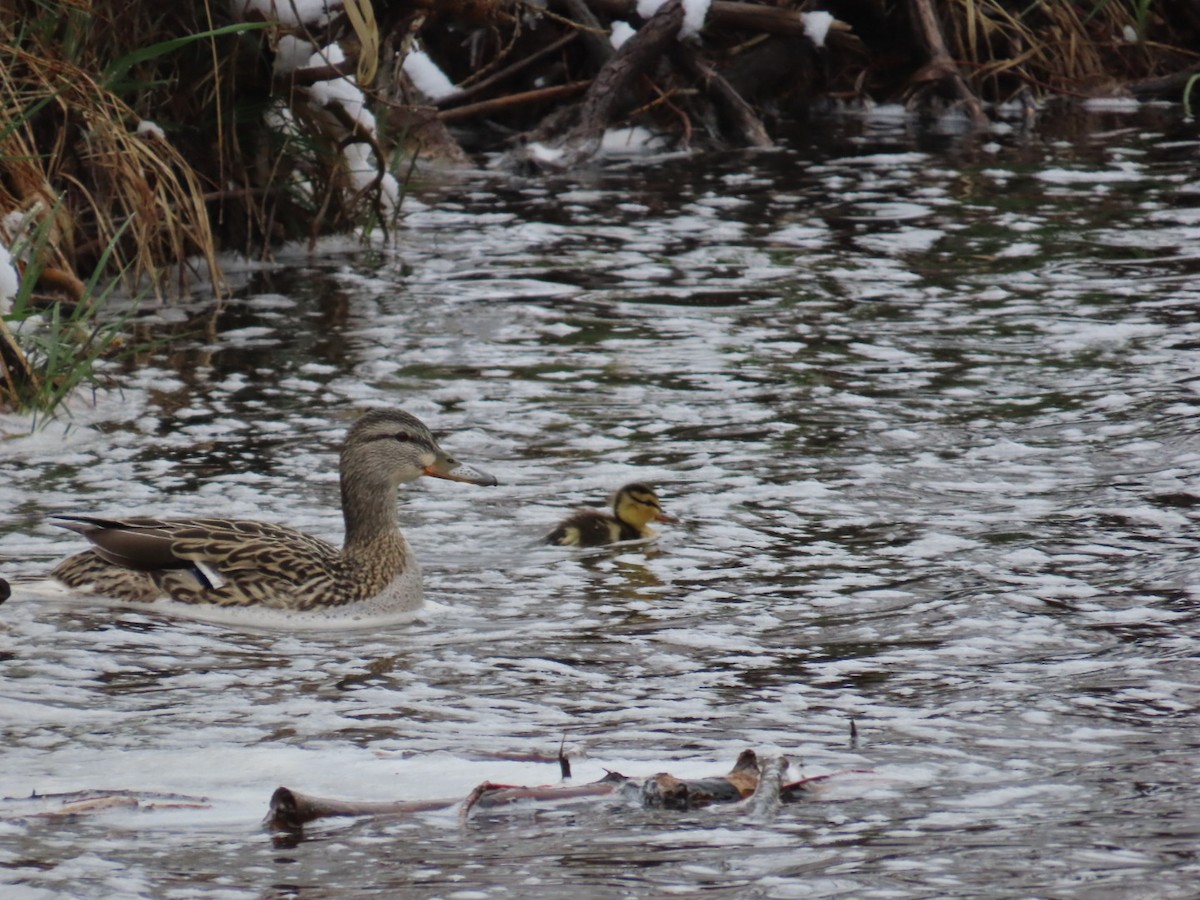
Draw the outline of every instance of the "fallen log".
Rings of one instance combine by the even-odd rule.
[[[273,793],[264,825],[273,829],[288,831],[300,829],[303,825],[322,818],[376,816],[400,816],[414,813],[449,808],[459,803],[458,798],[417,801],[346,801],[303,794],[282,786]]]
[[[734,806],[738,812],[761,818],[772,816],[781,804],[798,802],[809,793],[813,784],[837,776],[870,770],[849,770],[805,778],[789,783],[782,782],[790,763],[785,756],[761,760],[752,749],[743,750],[731,770],[722,776],[686,780],[664,772],[640,780],[611,771],[599,780],[585,784],[515,785],[483,781],[462,800],[445,798],[415,801],[355,801],[311,796],[280,786],[272,795],[264,826],[280,831],[298,831],[312,821],[333,817],[392,817],[459,807],[459,819],[465,821],[477,810],[506,807],[523,801],[554,802],[589,800],[612,796],[649,808],[685,811],[723,804]]]

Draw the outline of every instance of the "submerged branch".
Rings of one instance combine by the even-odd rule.
[[[966,83],[957,65],[948,50],[940,22],[930,0],[909,0],[909,8],[918,39],[929,59],[928,64],[911,78],[916,83],[932,83],[947,82],[975,125],[986,125],[988,121],[979,99]]]
[[[452,807],[458,803],[457,799],[414,801],[346,801],[303,794],[281,786],[272,794],[268,813],[264,824],[277,830],[293,830],[318,819],[334,817],[386,816],[397,816]]]
[[[782,803],[796,802],[807,794],[812,784],[850,771],[803,779],[789,784],[782,783],[790,762],[784,757],[760,759],[752,749],[743,750],[732,769],[724,775],[698,779],[682,779],[665,772],[641,779],[631,778],[612,771],[596,781],[581,785],[559,784],[529,786],[501,784],[484,780],[462,800],[440,799],[417,801],[355,801],[309,796],[282,786],[275,790],[263,825],[278,830],[297,831],[310,822],[329,817],[401,816],[459,806],[459,818],[465,822],[477,809],[496,809],[523,801],[550,802],[589,800],[617,796],[635,801],[643,807],[679,810],[690,810],[717,804],[742,804],[733,808],[738,812],[761,818],[772,815]],[[564,775],[569,777],[569,767],[563,766]],[[559,764],[565,759],[560,750]]]

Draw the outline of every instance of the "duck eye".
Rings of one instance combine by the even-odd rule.
[[[400,431],[395,434],[394,437],[398,442],[407,442],[411,440],[409,433],[405,431]]]

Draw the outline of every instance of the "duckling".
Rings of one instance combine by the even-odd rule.
[[[353,424],[343,445],[339,464],[345,537],[342,549],[287,526],[254,521],[211,518],[175,519],[58,515],[54,523],[86,537],[94,546],[59,563],[51,576],[70,587],[81,588],[129,602],[167,600],[203,607],[258,607],[290,612],[330,611],[366,608],[380,612],[408,611],[419,607],[422,597],[420,567],[397,524],[396,489],[422,475],[480,485],[496,485],[495,477],[448,456],[422,422],[404,411],[381,409],[367,412]]]
[[[621,488],[613,495],[612,512],[593,508],[581,508],[562,522],[544,538],[544,543],[565,546],[594,547],[625,541],[652,538],[657,532],[648,526],[651,521],[676,522],[675,518],[664,513],[654,489],[643,483],[632,483]]]

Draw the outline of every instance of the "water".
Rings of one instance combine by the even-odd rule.
[[[281,520],[337,541],[335,448],[356,407],[398,404],[428,421],[453,453],[499,476],[497,489],[426,481],[402,489],[402,521],[425,567],[429,607],[418,621],[363,633],[296,633],[173,620],[148,611],[16,594],[0,610],[3,795],[108,788],[204,795],[208,809],[111,810],[70,820],[22,818],[20,803],[0,809],[0,883],[21,897],[611,897],[679,893],[747,897],[1192,897],[1197,879],[1200,646],[1197,580],[1200,431],[1200,138],[1174,110],[1048,116],[1036,132],[1008,129],[983,140],[926,130],[904,117],[822,122],[778,152],[625,163],[557,182],[468,173],[421,185],[395,252],[344,247],[239,274],[244,284],[212,329],[149,317],[148,330],[182,336],[114,375],[123,387],[76,406],[73,427],[8,438],[0,452],[0,562],[7,577],[39,574],[80,543],[44,523],[58,511],[230,514]],[[611,802],[478,813],[463,824],[454,808],[399,819],[317,822],[298,840],[260,828],[275,786],[344,799],[460,798],[479,782],[554,783],[557,765],[499,759],[498,754],[554,753],[565,738],[579,783],[615,771],[700,777],[726,771],[743,748],[794,759],[792,777],[832,774],[810,800],[757,819],[726,807],[679,814]],[[656,483],[675,524],[653,545],[582,554],[536,544],[562,514],[633,479]]]

